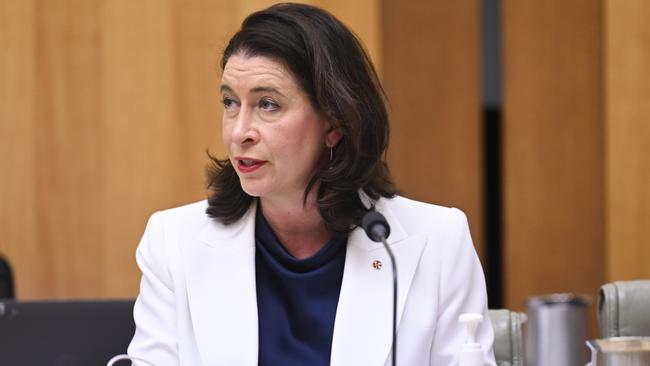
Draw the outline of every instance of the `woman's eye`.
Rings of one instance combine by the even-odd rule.
[[[261,99],[259,103],[259,108],[266,111],[274,111],[279,109],[279,105],[273,101],[269,99]]]
[[[232,99],[228,97],[224,97],[222,100],[222,102],[224,106],[224,108],[228,109],[234,106],[235,105],[235,101]]]

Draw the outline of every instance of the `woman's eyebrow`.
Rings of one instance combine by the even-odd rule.
[[[251,88],[250,93],[275,93],[285,98],[285,94],[283,93],[278,89],[274,87],[270,86],[258,86],[258,87]],[[220,92],[222,93],[227,92],[235,94],[233,88],[226,84],[222,84],[220,87]]]
[[[234,93],[233,89],[229,86],[226,84],[221,84],[220,89],[220,91],[221,93],[226,92]]]
[[[250,90],[250,92],[255,93],[275,93],[279,95],[284,97],[285,95],[276,88],[275,87],[267,86],[260,86],[254,88]]]

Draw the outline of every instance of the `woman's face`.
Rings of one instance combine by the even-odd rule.
[[[329,147],[335,145],[340,137],[337,130],[330,130],[329,123],[313,109],[308,97],[300,88],[292,74],[281,64],[268,57],[234,54],[228,60],[224,69],[221,84],[221,91],[224,107],[222,130],[224,146],[241,182],[242,189],[251,196],[269,199],[293,200],[297,198],[302,199],[306,186]]]

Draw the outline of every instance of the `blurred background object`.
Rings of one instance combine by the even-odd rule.
[[[588,362],[588,353],[585,344],[587,340],[587,306],[590,300],[583,296],[565,293],[560,293],[531,297],[527,302],[527,318],[525,344],[525,364],[531,366],[544,366],[548,365],[561,366],[570,366],[583,365]]]
[[[14,294],[14,283],[12,270],[8,262],[0,255],[0,299],[13,299],[15,295]]]
[[[4,301],[0,299],[0,354],[3,365],[53,365],[62,366],[105,365],[113,355],[125,352],[135,330],[133,315],[134,302],[130,300],[116,300],[14,301]]]
[[[598,320],[601,338],[620,337],[647,337],[650,342],[650,280],[637,280],[635,281],[624,281],[609,283],[602,286],[599,293],[598,304]]]
[[[494,341],[494,353],[497,366],[523,366],[525,357],[524,352],[524,328],[527,321],[527,317],[525,313],[514,312],[506,309],[489,309],[489,317],[493,327],[495,336]]]
[[[309,2],[328,9],[350,25],[366,45],[378,69],[390,101],[393,128],[388,160],[399,187],[407,197],[458,207],[468,214],[476,246],[487,272],[491,306],[523,311],[525,299],[536,294],[562,292],[596,295],[604,282],[650,277],[650,122],[650,21],[650,3],[643,0],[559,1],[502,0],[460,1],[321,0]],[[12,261],[18,299],[134,297],[137,293],[139,278],[133,252],[152,212],[204,198],[203,175],[207,149],[222,156],[218,91],[220,51],[248,12],[270,5],[272,1],[178,0],[0,0],[0,250]]]

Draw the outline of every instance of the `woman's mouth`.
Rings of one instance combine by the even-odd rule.
[[[263,160],[255,159],[244,157],[236,157],[237,170],[242,173],[249,173],[255,171],[263,166],[267,161]]]

